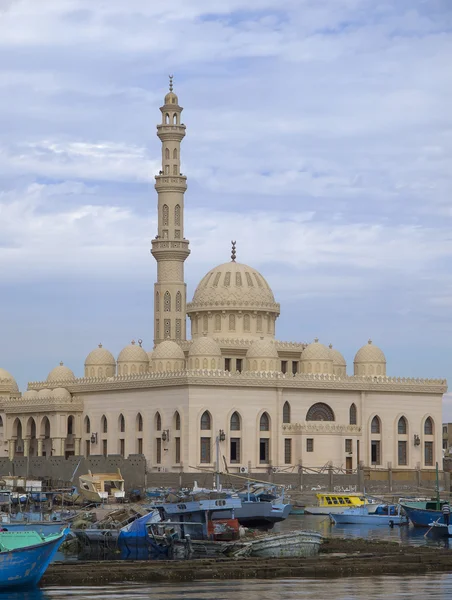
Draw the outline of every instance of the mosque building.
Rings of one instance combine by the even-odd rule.
[[[214,468],[218,445],[222,463],[231,473],[266,472],[270,469],[297,469],[298,465],[319,467],[329,464],[346,469],[365,467],[404,469],[433,469],[442,459],[442,395],[447,391],[446,380],[416,379],[388,376],[384,352],[369,340],[357,352],[351,370],[339,350],[316,339],[309,345],[276,340],[276,323],[281,308],[265,278],[254,268],[236,261],[235,242],[230,261],[210,269],[200,282],[191,301],[187,303],[184,264],[190,253],[184,230],[184,196],[188,180],[181,172],[181,145],[186,128],[181,119],[181,107],[171,81],[161,109],[162,119],[156,130],[162,146],[162,166],[155,183],[158,199],[158,230],[150,250],[157,263],[157,278],[154,288],[154,349],[146,352],[140,340],[129,343],[116,357],[101,344],[87,355],[81,378],[63,363],[51,370],[45,381],[29,382],[27,391],[21,394],[13,377],[0,367],[0,442],[10,459],[19,456],[123,455],[144,454],[150,472],[175,472]],[[191,322],[191,339],[187,339],[186,318]]]

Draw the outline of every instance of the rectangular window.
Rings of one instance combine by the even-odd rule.
[[[312,438],[307,438],[306,441],[306,451],[309,452],[313,452],[314,450],[314,439]]]
[[[108,449],[107,440],[105,439],[103,440],[102,441],[102,455],[106,457],[108,453]]]
[[[161,464],[162,456],[162,442],[161,438],[156,438],[156,462],[157,464]]]
[[[241,462],[240,451],[240,442],[241,442],[240,438],[231,438],[230,441],[230,462],[233,463],[239,463]]]
[[[139,454],[143,454],[143,440],[142,438],[138,438],[137,441],[137,453]]]
[[[231,365],[231,359],[229,358],[225,358],[225,371],[230,371]]]
[[[291,464],[292,462],[292,439],[287,437],[284,441],[284,456],[285,464]]]
[[[352,453],[352,439],[346,439],[345,442],[345,452],[348,453]]]
[[[180,437],[175,437],[175,463],[178,464],[181,462],[181,458],[180,451],[181,450],[180,445]]]
[[[405,441],[398,441],[398,464],[402,466],[406,466],[407,464],[407,442]]]
[[[242,359],[236,359],[236,371],[241,372],[242,370]]]
[[[281,361],[281,371],[283,374],[287,373],[287,362],[289,361]]]
[[[90,455],[90,440],[86,440],[85,443],[85,453],[86,457],[89,457]]]
[[[261,464],[265,464],[269,463],[269,446],[270,440],[267,438],[262,438],[260,439],[259,448],[259,460]]]
[[[374,465],[379,465],[381,464],[380,451],[381,450],[380,445],[380,441],[378,440],[372,440],[371,443],[371,464]]]
[[[122,457],[126,456],[125,455],[125,441],[124,439],[120,439],[119,442],[119,452]]]
[[[296,361],[292,361],[292,374],[297,374],[298,370],[298,362]]]
[[[425,466],[433,466],[433,442],[429,441],[430,442],[425,442],[424,450],[424,454]]]
[[[201,463],[208,463],[208,465],[211,461],[211,438],[209,437],[201,437],[200,460]]]

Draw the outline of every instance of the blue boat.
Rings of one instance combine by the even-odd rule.
[[[351,524],[356,525],[390,526],[406,524],[407,520],[405,515],[401,514],[400,507],[393,505],[387,506],[385,511],[377,509],[374,513],[369,514],[368,507],[365,505],[360,507],[345,508],[342,513],[338,513],[330,514],[330,518],[333,523],[339,525]]]
[[[429,527],[433,521],[437,521],[441,524],[444,524],[444,519],[441,510],[437,510],[438,504],[436,501],[422,503],[425,507],[419,506],[421,503],[417,502],[413,507],[408,503],[401,503],[401,506],[405,512],[408,518],[415,527]]]
[[[34,531],[20,532],[0,532],[0,559],[1,563],[0,576],[0,589],[4,589],[34,586],[39,582],[69,530],[65,529],[59,533],[47,536],[43,536]]]
[[[35,531],[45,536],[58,533],[66,527],[66,523],[62,521],[37,521],[15,520],[11,520],[9,521],[2,521],[0,525],[3,531],[20,532]]]

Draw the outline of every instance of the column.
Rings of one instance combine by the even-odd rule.
[[[74,443],[74,452],[75,456],[80,456],[81,444],[81,438],[75,438]]]
[[[8,452],[9,460],[13,460],[15,456],[16,440],[17,439],[12,439],[8,440]]]
[[[26,438],[23,440],[24,444],[24,457],[28,457],[29,456],[30,442],[30,438]]]
[[[44,442],[43,438],[39,437],[37,441],[37,456],[43,456],[43,444]]]

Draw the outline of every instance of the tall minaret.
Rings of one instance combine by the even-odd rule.
[[[177,96],[173,91],[173,77],[170,76],[169,92],[165,97],[164,104],[160,109],[162,113],[162,123],[157,126],[157,134],[162,143],[162,169],[156,177],[155,189],[158,193],[158,234],[152,242],[152,253],[157,262],[157,281],[154,287],[154,344],[166,339],[178,341],[186,339],[186,285],[184,281],[184,262],[190,253],[188,240],[184,239],[184,193],[187,188],[186,179],[180,172],[180,147],[186,128],[181,122],[181,113],[183,109],[179,105]]]

